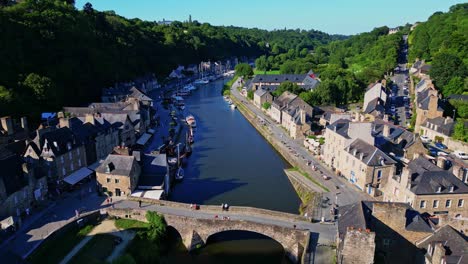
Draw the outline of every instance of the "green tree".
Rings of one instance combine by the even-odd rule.
[[[38,75],[39,74],[34,73],[30,73],[25,79],[22,84],[23,86],[34,94],[35,98],[39,100],[39,101],[43,101],[47,99],[53,99],[50,97],[55,97],[54,93],[53,95],[53,90],[55,89],[54,85],[51,79],[47,77]]]
[[[461,121],[457,121],[454,127],[454,131],[453,136],[455,139],[463,141],[468,142],[468,129],[466,126],[465,128],[465,123],[462,119]]]
[[[271,103],[267,102],[264,102],[262,106],[265,110],[267,110],[271,107]]]
[[[443,87],[443,92],[446,96],[454,94],[462,94],[464,90],[464,83],[463,79],[459,76],[454,76],[448,83],[448,84]]]
[[[273,95],[277,97],[281,95],[283,92],[288,91],[290,92],[298,95],[299,94],[304,90],[295,83],[290,82],[292,81],[286,81],[282,83],[281,83],[279,87],[273,92]]]
[[[430,74],[434,81],[436,86],[444,88],[448,84],[452,78],[459,76],[463,78],[467,77],[467,71],[466,67],[461,59],[455,55],[448,53],[440,53],[435,56],[433,61],[431,71],[430,69]],[[446,94],[444,90],[442,92]]]
[[[247,93],[247,97],[249,100],[253,100],[254,96],[254,92],[251,90],[250,89]]]
[[[136,264],[136,262],[134,258],[130,255],[129,254],[125,254],[125,255],[120,256],[116,258],[116,259],[112,261],[112,264]]]
[[[255,60],[255,65],[258,70],[265,71],[269,70],[269,65],[266,56],[262,55],[262,56]]]
[[[12,100],[12,94],[10,90],[9,90],[5,87],[0,85],[0,102],[5,103],[10,103]]]
[[[235,70],[237,75],[242,76],[246,78],[250,78],[254,74],[252,68],[249,64],[245,63],[240,63],[235,66]]]
[[[167,225],[165,220],[163,216],[158,214],[158,213],[150,211],[147,211],[146,215],[149,225],[147,232],[147,236],[149,240],[154,241],[162,241],[163,238],[165,238],[166,234]]]

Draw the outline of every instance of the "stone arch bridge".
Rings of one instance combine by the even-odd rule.
[[[182,238],[184,244],[189,251],[205,244],[210,236],[220,232],[237,230],[242,231],[249,231],[265,235],[273,239],[282,245],[288,258],[295,263],[300,262],[309,245],[310,231],[306,229],[295,228],[291,222],[286,226],[283,224],[277,224],[273,221],[255,221],[243,220],[242,217],[235,217],[235,219],[225,220],[221,218],[211,218],[191,216],[186,216],[170,214],[162,212],[168,225],[173,227],[178,231]],[[125,209],[108,209],[107,213],[112,216],[123,218],[131,218],[136,220],[145,221],[146,210],[138,209]]]

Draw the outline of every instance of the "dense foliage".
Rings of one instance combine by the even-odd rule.
[[[436,86],[441,90],[444,95],[468,93],[468,87],[462,84],[468,82],[468,15],[468,3],[453,5],[447,13],[437,12],[430,17],[427,22],[419,24],[411,34],[409,39],[411,44],[409,55],[411,61],[417,58],[425,60],[433,65],[430,74],[434,81]]]
[[[81,11],[76,9],[72,0],[25,0],[13,5],[10,1],[0,1],[0,57],[2,61],[0,68],[0,111],[4,114],[28,114],[35,115],[40,111],[55,110],[64,105],[78,105],[98,99],[102,88],[113,84],[118,81],[127,81],[139,76],[154,72],[160,77],[167,76],[170,70],[179,64],[197,63],[202,60],[214,60],[233,57],[255,57],[265,53],[271,48],[279,53],[289,49],[299,50],[305,48],[309,49],[342,37],[329,35],[318,31],[284,30],[271,31],[233,27],[221,27],[195,21],[185,22],[174,22],[170,25],[164,25],[153,22],[123,18],[112,11],[98,12],[88,2]]]
[[[312,69],[318,73],[322,82],[314,92],[302,92],[300,96],[310,104],[314,105],[321,104],[335,104],[339,105],[361,100],[363,92],[369,83],[374,82],[381,78],[395,67],[402,39],[402,33],[388,35],[389,28],[381,27],[367,33],[363,33],[342,41],[335,41],[328,44],[319,46],[314,49],[291,49],[286,52],[277,55],[272,51],[270,56],[261,55],[256,61],[257,70],[278,70],[282,73],[305,73]]]

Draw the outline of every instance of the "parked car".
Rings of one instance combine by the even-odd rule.
[[[457,157],[461,159],[468,159],[468,154],[462,151],[458,151],[460,150],[456,151],[455,150],[454,155]]]
[[[430,143],[432,140],[428,137],[423,135],[421,136],[420,137],[421,141],[424,143]]]
[[[447,146],[439,142],[438,142],[434,144],[436,145],[435,146],[440,149],[447,149]]]
[[[392,111],[390,112],[395,112],[396,110],[395,106],[393,105],[392,105],[390,110]]]
[[[329,180],[330,178],[330,177],[326,175],[322,175],[323,179],[325,180]]]

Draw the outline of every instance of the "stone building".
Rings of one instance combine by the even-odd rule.
[[[308,71],[310,72],[306,74],[277,74],[273,75],[267,74],[259,74],[254,77],[251,82],[252,90],[255,91],[261,88],[266,89],[275,88],[279,86],[283,83],[288,81],[298,85],[300,87],[305,90],[313,90],[318,86],[320,82],[316,76],[312,71]]]
[[[266,103],[266,102],[271,104],[273,100],[273,96],[272,95],[269,91],[263,89],[259,89],[255,91],[253,101],[254,101],[254,105],[261,109],[262,108],[264,103]]]
[[[427,221],[416,211],[411,208],[408,204],[402,203],[396,203],[365,201],[339,207],[337,243],[338,259],[339,264],[341,260],[354,259],[358,259],[364,262],[342,262],[345,263],[424,263],[424,253],[416,245],[417,242],[431,235],[433,231]],[[346,240],[351,238],[353,243],[350,247],[353,250],[347,250],[347,244]],[[376,252],[372,257],[373,262],[368,262],[371,257],[371,252]],[[371,245],[373,241],[376,245]]]
[[[444,116],[443,115],[442,101],[439,98],[437,90],[432,87],[427,87],[420,92],[416,92],[416,100],[415,104],[416,110],[415,133],[421,133],[421,126],[427,119],[431,119]]]
[[[0,167],[3,171],[0,174],[0,219],[10,216],[18,216],[26,214],[35,204],[42,203],[47,197],[48,192],[46,175],[42,169],[42,167],[37,164],[26,163],[25,159],[20,155],[24,152],[25,142],[15,142],[0,147]]]
[[[26,117],[22,117],[20,120],[16,120],[9,116],[5,116],[0,118],[0,144],[7,144],[19,140],[23,140],[29,138],[29,131],[27,119]]]
[[[465,236],[454,229],[449,225],[444,225],[436,230],[432,235],[418,242],[417,245],[418,247],[426,250],[425,259],[425,264],[456,263],[465,263],[468,259],[468,244],[467,240]]]
[[[435,142],[440,142],[446,144],[449,138],[453,132],[454,126],[454,122],[452,118],[448,117],[437,117],[435,118],[429,118],[421,124],[420,128],[421,134],[426,136]]]
[[[297,98],[297,95],[287,91],[285,91],[285,92],[275,99],[274,99],[270,108],[267,113],[272,117],[273,120],[279,124],[281,124],[282,120],[282,110],[287,107],[290,102]]]
[[[388,178],[394,176],[396,169],[394,160],[375,146],[375,139],[372,133],[374,125],[369,122],[351,122],[348,120],[339,120],[326,127],[325,136],[325,142],[322,155],[323,161],[339,174],[343,176],[347,179],[359,189],[366,192],[371,195],[376,196],[380,195],[380,190],[386,183]]]
[[[385,81],[383,82],[378,82],[374,84],[371,84],[365,93],[364,97],[363,112],[373,120],[377,117],[382,118],[385,113],[385,106],[387,102],[387,95],[385,85]]]
[[[43,160],[47,169],[47,174],[50,182],[60,183],[65,177],[82,168],[87,166],[86,157],[86,152],[82,142],[80,142],[68,127],[58,128],[48,127],[50,128],[42,128],[37,130],[37,135],[35,139],[28,143],[25,154],[33,159],[35,150],[40,150],[40,156]]]
[[[71,129],[79,141],[83,142],[86,153],[87,164],[91,164],[104,159],[113,151],[114,147],[120,145],[119,130],[120,125],[117,123],[112,124],[108,121],[98,114],[86,114],[84,117],[60,118],[59,123],[59,127],[67,127]]]
[[[390,178],[385,188],[384,195],[384,200],[387,201],[407,203],[422,212],[426,212],[442,219],[459,218],[467,217],[467,211],[465,202],[468,198],[468,187],[450,172],[442,169],[425,158],[419,157],[410,162],[403,170],[402,174]]]
[[[139,178],[141,173],[141,168],[134,156],[117,155],[111,154],[106,159],[96,170],[97,181],[100,191],[107,193],[111,196],[130,196],[133,190],[137,187]]]

